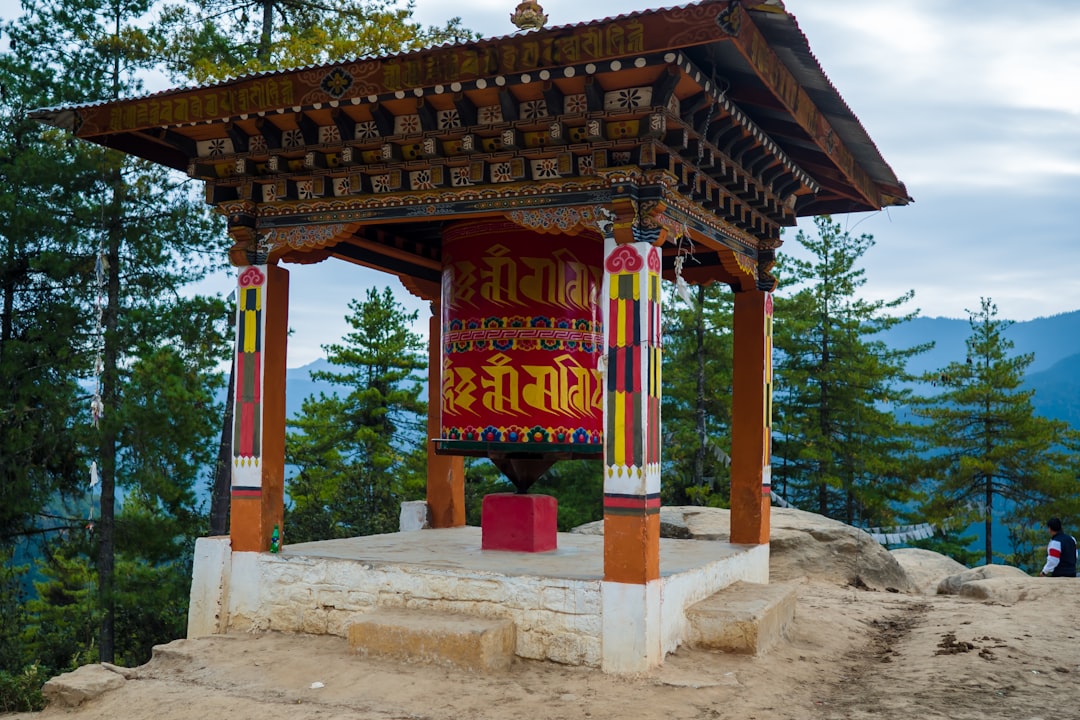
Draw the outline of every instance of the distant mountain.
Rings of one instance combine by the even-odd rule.
[[[286,413],[288,418],[292,418],[299,414],[304,400],[321,392],[327,395],[335,394],[345,388],[325,381],[316,381],[311,379],[310,374],[314,371],[334,371],[335,367],[324,358],[320,358],[306,365],[295,368],[288,368],[286,374]]]
[[[1080,354],[1074,354],[1059,361],[1046,370],[1028,375],[1025,379],[1025,387],[1036,391],[1032,401],[1036,411],[1040,415],[1065,421],[1075,428],[1080,429]]]
[[[1037,413],[1046,417],[1063,420],[1080,429],[1080,331],[1080,310],[1052,316],[1014,323],[1005,330],[1005,337],[1013,343],[1015,354],[1034,353],[1034,359],[1028,370],[1024,386],[1035,390],[1033,404]],[[929,341],[934,341],[934,348],[909,362],[909,371],[916,374],[942,368],[952,361],[962,361],[966,356],[966,340],[971,332],[969,321],[961,319],[919,317],[883,333],[882,338],[892,348],[905,348]]]
[[[897,326],[881,335],[890,347],[903,348],[934,340],[935,345],[933,349],[913,359],[908,367],[912,373],[921,373],[943,367],[952,361],[962,361],[966,355],[966,340],[971,332],[969,322],[965,319],[919,317]],[[1028,373],[1040,372],[1051,368],[1062,359],[1080,352],[1080,310],[1047,317],[1014,323],[1005,332],[1005,337],[1014,343],[1016,353],[1034,353],[1034,360]]]

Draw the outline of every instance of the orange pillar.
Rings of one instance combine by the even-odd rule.
[[[442,378],[441,306],[437,303],[432,303],[432,316],[429,321],[428,430],[426,501],[428,505],[431,527],[436,528],[458,527],[465,525],[465,508],[464,491],[465,477],[463,457],[436,454],[433,440],[441,436],[441,398]]]
[[[731,542],[743,544],[765,544],[769,542],[771,473],[770,455],[771,409],[772,294],[757,290],[735,292],[733,337],[734,345],[732,415],[731,490],[730,494]]]
[[[267,551],[275,524],[283,531],[283,497],[285,454],[285,395],[289,272],[277,266],[254,265],[239,268],[237,296],[237,330],[234,354],[235,394],[230,537],[233,551]]]

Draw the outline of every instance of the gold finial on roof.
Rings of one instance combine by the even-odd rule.
[[[523,0],[516,7],[514,12],[510,16],[511,22],[517,27],[522,30],[536,30],[542,28],[547,21],[548,17],[544,12],[543,9],[536,0]]]

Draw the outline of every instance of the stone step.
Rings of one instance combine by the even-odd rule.
[[[767,584],[736,582],[687,609],[686,613],[690,628],[686,642],[689,646],[756,655],[764,654],[783,638],[789,623],[794,619],[796,604],[796,589],[792,586],[779,583]]]
[[[366,656],[390,658],[403,661],[430,663],[483,672],[510,669],[515,652],[515,624],[509,619],[487,618],[456,614],[404,609],[377,608],[369,612],[356,616],[348,628],[348,641],[353,651]]]

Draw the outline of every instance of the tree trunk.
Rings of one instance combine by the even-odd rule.
[[[985,516],[984,520],[985,524],[985,565],[991,565],[993,560],[992,549],[992,511],[993,489],[992,477],[985,477]]]
[[[101,617],[99,632],[99,661],[104,662],[115,662],[115,614],[114,591],[115,549],[115,496],[117,445],[117,427],[115,414],[119,405],[119,350],[118,323],[120,300],[120,248],[123,234],[122,211],[125,200],[125,188],[119,158],[111,158],[115,164],[109,171],[112,195],[108,209],[108,222],[106,284],[107,289],[105,310],[103,314],[104,344],[101,398],[104,408],[100,424],[99,456],[101,464],[101,492],[98,528],[98,556],[97,563]]]
[[[235,381],[234,365],[230,364],[230,369],[218,457],[211,500],[210,521],[210,536],[228,535],[229,530],[231,481],[231,466]]]
[[[0,312],[0,361],[2,361],[5,353],[5,349],[12,338],[14,321],[14,300],[16,280],[15,265],[15,239],[9,236],[7,244],[7,251],[4,264],[3,281],[3,303]]]
[[[114,415],[119,404],[119,338],[117,333],[120,301],[120,284],[119,263],[123,229],[122,218],[125,192],[121,160],[106,153],[101,160],[107,165],[108,183],[111,193],[105,214],[106,250],[106,302],[102,317],[104,346],[100,397],[104,409],[99,422],[99,450],[101,490],[99,517],[97,526],[98,554],[97,561],[99,601],[101,616],[99,628],[99,661],[112,663],[115,659],[115,607],[114,584],[115,562],[115,495],[117,444],[117,433]],[[122,10],[117,1],[113,6],[115,27],[113,40],[115,45],[112,61],[112,99],[119,97],[120,77],[120,57],[119,44]]]
[[[823,304],[821,322],[821,349],[820,372],[823,379],[820,382],[819,434],[820,442],[827,442],[831,441],[830,404],[830,384],[827,378],[830,371],[830,330],[831,316],[829,310],[828,284],[830,280],[826,271],[824,278],[826,295],[822,302]],[[830,460],[819,460],[819,470],[822,474],[819,478],[818,513],[823,516],[830,517],[828,510],[828,488],[825,478],[827,473],[821,470],[829,468]]]
[[[272,27],[274,0],[261,0],[263,14],[262,15],[262,25],[259,43],[257,50],[257,57],[264,64],[269,62],[272,39]]]

